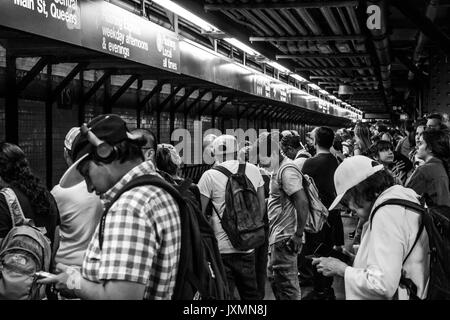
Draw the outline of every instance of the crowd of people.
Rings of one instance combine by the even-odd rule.
[[[318,127],[307,134],[305,142],[295,130],[264,132],[254,141],[241,143],[232,135],[206,135],[203,142],[204,155],[213,160],[210,167],[191,188],[196,196],[199,212],[207,219],[215,236],[231,299],[254,300],[265,299],[266,281],[270,282],[275,298],[281,300],[336,300],[333,284],[334,277],[343,277],[346,299],[409,299],[410,292],[399,285],[401,276],[406,276],[416,285],[418,298],[426,297],[429,274],[428,232],[420,232],[421,217],[415,212],[399,205],[378,206],[388,199],[404,199],[418,204],[450,206],[449,173],[450,147],[450,133],[440,114],[431,114],[423,121],[405,122],[402,127],[391,128],[382,122],[371,124],[359,123],[353,128],[342,128],[335,131],[328,127]],[[125,122],[118,115],[100,115],[86,125],[72,128],[67,134],[63,148],[68,168],[58,184],[49,192],[32,173],[25,154],[18,146],[5,142],[0,145],[0,175],[3,188],[13,189],[25,217],[32,220],[49,238],[52,250],[52,275],[37,281],[47,285],[47,299],[171,299],[175,288],[182,244],[182,230],[179,204],[165,189],[152,185],[141,185],[125,191],[126,186],[141,176],[154,175],[178,184],[185,182],[181,169],[183,162],[176,148],[169,144],[159,144],[154,134],[148,129],[129,130]],[[227,206],[229,177],[223,173],[237,174],[241,171],[253,186],[260,215],[264,222],[265,239],[256,246],[245,250],[235,247],[229,234],[224,228],[223,219]],[[308,190],[309,178],[313,181],[323,204],[328,210],[328,218],[319,232],[310,232],[304,228],[312,215]],[[7,198],[0,193],[0,239],[4,238],[15,225]],[[355,215],[359,221],[354,231],[347,235],[353,240],[352,248],[346,249],[342,214]],[[305,284],[314,287],[310,293],[302,296],[302,288]]]

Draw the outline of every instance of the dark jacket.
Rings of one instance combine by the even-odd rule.
[[[406,187],[413,189],[420,195],[424,195],[428,205],[432,204],[435,205],[443,205],[450,206],[450,200],[449,179],[444,166],[441,160],[437,158],[433,158],[417,168],[407,182]]]

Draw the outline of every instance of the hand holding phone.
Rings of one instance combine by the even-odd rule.
[[[40,272],[36,272],[35,275],[36,276],[38,280],[45,279],[54,278],[55,276],[56,275],[43,271],[38,271]]]

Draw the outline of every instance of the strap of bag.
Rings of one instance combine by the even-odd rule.
[[[242,162],[244,163],[239,163],[238,172],[239,174],[244,175],[245,175],[246,162]]]
[[[220,172],[226,176],[229,179],[232,175],[231,171],[230,171],[226,168],[222,166],[217,166],[210,169],[218,171]],[[245,174],[245,168],[246,164],[245,162],[243,163],[239,163],[238,172],[238,173],[246,175]],[[219,214],[213,203],[211,203],[213,210],[219,218],[220,222],[222,222],[222,219]],[[212,202],[211,198],[210,201]]]
[[[389,199],[376,207],[373,211],[370,217],[370,228],[372,228],[372,224],[373,218],[376,212],[382,207],[386,205],[397,205],[405,207],[421,214],[425,214],[425,209],[420,205],[414,202],[406,200],[400,199]],[[415,300],[419,299],[417,295],[417,287],[411,279],[405,277],[402,273],[400,280],[400,284],[406,287],[409,292],[411,300]],[[418,242],[423,231],[425,226],[423,220],[419,228],[417,235],[413,244],[410,250],[404,259],[401,265],[404,265],[407,260]],[[395,295],[398,295],[397,291]]]
[[[161,178],[155,175],[147,174],[134,179],[129,183],[124,186],[116,195],[105,209],[100,221],[99,232],[99,246],[101,251],[104,237],[105,222],[107,214],[112,205],[119,199],[122,194],[136,187],[150,185],[155,186],[164,190],[170,194],[179,205],[183,200],[180,195],[178,191],[171,185]]]
[[[220,172],[226,176],[228,178],[230,178],[232,174],[229,170],[222,166],[215,166],[217,167],[213,167],[212,170],[215,170]]]
[[[27,224],[33,225],[31,219],[27,219],[24,215],[23,211],[16,195],[12,188],[3,188],[0,192],[4,195],[6,202],[8,206],[11,217],[12,222],[12,226],[14,227],[18,225]]]
[[[281,186],[282,182],[282,174],[285,169],[289,168],[289,167],[294,169],[298,172],[299,172],[302,178],[302,183],[304,190],[305,188],[305,180],[304,175],[301,171],[296,165],[292,163],[288,163],[280,167],[277,173],[277,180],[280,186]]]

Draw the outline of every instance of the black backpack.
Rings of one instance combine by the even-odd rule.
[[[214,232],[204,217],[199,210],[199,203],[190,188],[192,184],[190,180],[186,180],[180,185],[176,184],[173,178],[169,183],[155,175],[143,175],[133,180],[123,187],[113,200],[109,207],[125,192],[139,186],[152,185],[163,189],[171,195],[176,201],[180,210],[181,232],[181,245],[179,265],[172,300],[208,300],[213,299],[224,300],[229,298],[228,287],[226,280],[226,276]],[[106,216],[108,208],[104,214]],[[168,179],[167,175],[163,176]]]
[[[212,169],[220,172],[225,175],[228,179],[225,192],[225,209],[221,218],[214,206],[212,206],[220,220],[222,226],[234,248],[245,251],[251,249],[261,246],[265,240],[265,226],[262,208],[260,206],[257,194],[254,186],[245,174],[245,169],[246,163],[240,163],[237,173],[233,174],[227,169],[221,166],[217,166]]]
[[[450,207],[444,206],[436,206],[425,208],[421,205],[407,200],[395,199],[391,199],[382,203],[375,208],[370,219],[370,228],[372,224],[373,217],[379,208],[386,205],[401,205],[422,215],[422,222],[414,243],[410,251],[405,258],[403,264],[407,260],[419,239],[423,230],[426,230],[429,238],[430,260],[430,276],[426,300],[446,300],[450,299]],[[409,279],[402,276],[400,280],[400,285],[404,286],[409,292],[411,300],[419,299],[417,296],[417,286]]]

